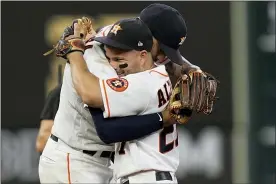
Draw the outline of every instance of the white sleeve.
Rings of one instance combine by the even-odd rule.
[[[104,115],[105,118],[112,117],[116,117],[133,115],[137,115],[143,112],[147,107],[151,98],[148,87],[149,85],[146,80],[145,72],[144,74],[139,74],[129,75],[123,78],[113,78],[105,80],[100,80],[101,91],[105,110]]]
[[[97,37],[102,37],[107,35],[113,25],[113,24],[106,26],[100,29],[96,35],[94,36]]]

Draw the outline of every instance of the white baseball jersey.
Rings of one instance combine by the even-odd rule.
[[[84,104],[75,89],[72,81],[70,65],[66,64],[64,71],[63,82],[60,97],[60,101],[59,108],[54,121],[54,125],[52,129],[52,133],[64,142],[74,148],[82,150],[93,150],[110,151],[114,151],[114,145],[107,145],[100,140],[96,131],[92,117],[88,109],[84,107]],[[98,77],[103,78],[117,77],[117,75],[113,68],[111,67],[102,50],[99,46],[100,44],[96,41],[92,42],[93,47],[85,51],[84,58],[86,62],[91,73],[92,73]]]
[[[101,89],[105,108],[104,117],[113,117],[135,115],[142,115],[160,112],[165,108],[168,103],[172,91],[172,87],[164,65],[160,65],[153,69],[119,78],[108,79],[100,81]],[[175,124],[170,127],[153,133],[143,138],[127,142],[119,143],[115,143],[115,156],[114,169],[115,177],[118,178],[145,170],[158,170],[175,172],[178,166],[179,161],[177,133]]]
[[[51,139],[49,139],[40,158],[39,167],[39,175],[41,183],[100,183],[108,183],[112,177],[113,173],[111,168],[108,167],[110,163],[109,159],[100,157],[101,151],[114,151],[114,144],[110,145],[107,145],[101,141],[96,132],[92,118],[89,111],[84,106],[81,99],[76,92],[72,81],[70,65],[68,63],[65,67],[64,72],[63,83],[61,92],[59,109],[56,115],[53,128],[52,129],[52,133],[61,139],[57,142]],[[93,42],[93,48],[85,50],[84,57],[89,68],[90,72],[94,73],[96,76],[105,78],[114,77],[118,77],[114,70],[109,64],[103,52],[99,46],[99,43]],[[99,151],[93,157],[82,152],[81,150]]]

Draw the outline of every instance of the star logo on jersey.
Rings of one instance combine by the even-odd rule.
[[[123,84],[119,81],[112,81],[112,85],[114,85],[116,87],[122,87]]]
[[[128,87],[128,81],[126,79],[122,78],[111,78],[113,79],[108,79],[106,82],[109,87],[115,91],[120,92],[121,92],[125,91]]]
[[[118,31],[123,30],[120,26],[121,25],[114,25],[111,31],[110,32],[110,33],[114,33],[116,35]]]
[[[185,40],[185,37],[184,37],[180,38],[179,46],[180,45],[182,45]]]

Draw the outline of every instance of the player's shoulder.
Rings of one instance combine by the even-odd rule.
[[[105,26],[100,29],[99,30],[95,36],[96,37],[102,37],[107,35],[113,25],[111,24],[112,25]]]
[[[130,74],[124,77],[125,79],[130,81],[132,82],[136,82],[140,84],[144,82],[145,83],[151,83],[151,81],[161,80],[165,80],[169,77],[164,65],[159,65],[161,66],[156,66],[155,68],[141,72],[133,74]]]
[[[155,68],[142,72],[141,72],[127,76],[129,77],[126,77],[132,81],[136,81],[134,82],[140,85],[139,86],[143,85],[143,88],[148,88],[152,89],[156,87],[157,89],[162,83],[162,85],[169,80],[169,76],[164,65],[159,65],[161,66],[156,66]]]
[[[164,65],[159,65],[161,66],[158,66],[148,71],[149,75],[149,78],[151,78],[147,80],[149,80],[150,87],[154,92],[154,89],[158,90],[162,86],[170,80],[169,76]]]
[[[110,30],[112,26],[113,25],[107,25],[109,26],[105,26],[99,29],[96,34],[95,36],[90,38],[90,39],[87,40],[85,44],[87,48],[91,48],[91,46],[93,47],[99,45],[100,45],[100,43],[94,40],[94,37],[102,37],[107,35]]]
[[[151,81],[150,75],[148,71],[143,71],[145,72],[141,72],[125,75],[127,76],[116,78],[112,78],[107,80],[107,84],[112,88],[115,87],[119,87],[121,86],[125,89],[123,90],[120,89],[120,91],[124,91],[128,92],[131,91],[135,91],[139,90],[140,94],[141,93],[144,91],[148,92],[148,87],[151,85],[148,85]],[[112,85],[114,86],[111,86]]]
[[[103,47],[102,44],[96,41],[91,41],[93,42],[89,43],[92,47],[88,49],[85,50],[84,55],[84,59],[87,61],[92,60],[90,59],[96,60],[94,59],[103,60],[107,62],[108,62],[104,53]]]
[[[166,70],[165,65],[159,65],[154,68],[148,71],[151,76],[159,78],[168,78],[169,76]]]
[[[94,40],[92,44],[94,46],[90,48],[85,50],[84,55],[84,59],[87,61],[91,59],[105,59],[105,55],[103,50],[102,50],[101,46],[98,42],[94,42]]]

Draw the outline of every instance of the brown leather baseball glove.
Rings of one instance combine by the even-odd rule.
[[[198,113],[202,112],[207,115],[211,114],[213,109],[214,101],[219,97],[216,97],[217,86],[219,82],[216,78],[209,74],[200,70],[196,71],[193,71],[188,74],[183,74],[181,78],[179,78],[173,90],[168,107],[170,114],[178,123],[183,124],[187,122],[191,117],[192,113],[195,111]]]
[[[74,20],[71,26],[65,28],[65,29],[60,39],[54,47],[53,49],[45,53],[44,56],[50,54],[55,51],[56,55],[56,56],[65,58],[66,60],[66,55],[69,53],[77,51],[80,52],[84,53],[85,47],[85,40],[87,35],[90,34],[94,34],[95,32],[93,29],[92,25],[92,21],[88,18],[87,17],[83,17],[80,19]]]

